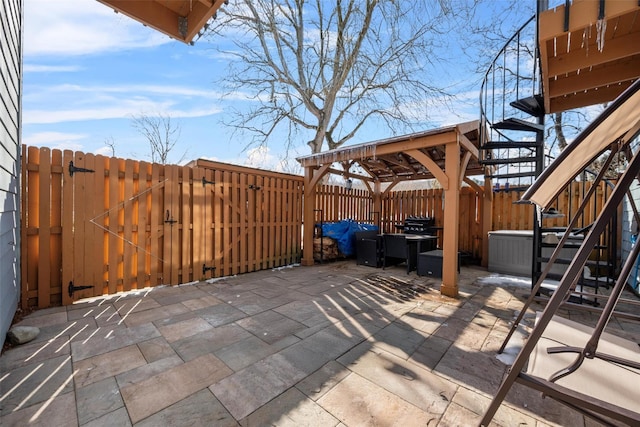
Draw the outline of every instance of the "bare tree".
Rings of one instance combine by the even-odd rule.
[[[113,136],[110,136],[106,138],[105,139],[104,143],[106,147],[108,147],[111,151],[112,157],[115,157],[116,153],[116,145],[115,140]]]
[[[412,124],[426,121],[428,100],[448,95],[445,90],[433,84],[430,75],[447,73],[431,52],[447,41],[442,35],[448,32],[448,17],[455,9],[448,6],[451,0],[442,0],[438,3],[372,0],[337,0],[331,1],[287,0],[237,0],[221,10],[215,24],[209,31],[219,37],[229,37],[237,49],[224,52],[231,60],[228,72],[220,81],[226,88],[228,94],[250,91],[249,97],[256,103],[250,110],[235,110],[225,124],[252,137],[248,145],[262,145],[283,132],[287,134],[286,149],[293,148],[294,137],[301,135],[314,153],[322,151],[324,143],[328,149],[337,148],[352,138],[369,121],[378,120],[383,127],[391,130],[410,129]]]
[[[132,116],[132,126],[143,136],[144,136],[149,144],[151,157],[152,162],[167,164],[169,155],[175,147],[179,139],[181,132],[180,124],[171,121],[170,116],[159,113],[155,116],[151,116],[145,113]],[[177,163],[181,162],[186,157],[186,150],[176,162]]]

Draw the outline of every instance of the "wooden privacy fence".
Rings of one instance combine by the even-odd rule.
[[[533,230],[533,205],[517,203],[523,195],[523,191],[499,191],[494,193],[493,200],[492,230]],[[553,206],[562,215],[543,219],[543,227],[547,228],[556,227],[567,227],[570,220],[577,210],[584,196],[592,186],[592,181],[575,181],[561,192]],[[589,202],[579,223],[578,228],[584,227],[595,221],[611,192],[609,185],[605,182],[601,182]]]
[[[162,165],[90,154],[23,146],[22,167],[22,307],[43,307],[71,303],[74,299],[113,293],[163,284],[176,284],[276,267],[298,262],[301,256],[302,194],[303,178],[210,162],[188,166]]]
[[[70,304],[76,299],[156,286],[162,284],[177,284],[283,266],[301,259],[303,177],[201,160],[186,166],[162,165],[90,154],[24,146],[22,156],[22,226],[21,231],[22,307],[44,307]],[[349,219],[378,225],[383,232],[397,232],[395,225],[403,222],[407,216],[427,216],[435,218],[436,228],[443,225],[443,191],[432,189],[389,192],[383,196],[381,212],[375,211],[369,191],[328,185],[317,190],[315,223]],[[483,239],[481,225],[482,198],[472,188],[464,187],[460,195],[459,249],[480,259]],[[531,205],[514,204],[520,197],[520,192],[494,192],[493,229],[532,229]],[[581,192],[576,189],[562,193],[555,207],[568,214],[578,207]],[[608,195],[603,183],[593,203],[587,210],[585,222],[596,217]],[[566,226],[566,217],[545,220],[545,227]],[[583,186],[583,194],[590,184],[577,182],[573,186]]]
[[[349,190],[342,186],[325,186],[317,191],[316,204],[317,211],[315,221],[319,221],[321,217],[326,222],[350,219],[360,222],[367,222],[378,226],[382,232],[389,233],[400,232],[394,225],[402,224],[405,218],[411,216],[425,216],[434,218],[436,227],[442,227],[444,219],[443,202],[443,189],[427,189],[390,192],[383,196],[381,212],[376,211],[373,206],[373,202],[367,190],[359,189],[353,189]],[[482,246],[482,229],[480,221],[482,205],[480,196],[471,187],[463,187],[460,194],[459,249],[470,254],[476,258],[480,258]],[[437,232],[442,239],[441,230]]]

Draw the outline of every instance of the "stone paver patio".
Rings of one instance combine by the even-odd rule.
[[[36,311],[19,324],[38,326],[42,331],[35,341],[6,351],[0,358],[0,425],[85,426],[369,426],[464,426],[477,424],[508,367],[495,354],[527,292],[527,287],[498,279],[477,280],[490,274],[478,267],[462,267],[460,279],[461,296],[457,300],[440,297],[438,281],[406,273],[403,267],[376,269],[345,261],[322,265],[276,269],[188,285],[150,289],[79,302],[71,306]],[[498,426],[596,426],[593,421],[531,390],[516,384],[493,421]],[[627,334],[638,334],[637,325],[612,320],[612,326]],[[567,317],[579,316],[582,321],[594,321],[588,312],[563,312]],[[522,339],[522,332],[511,341],[516,346]],[[542,305],[533,304],[530,319]]]

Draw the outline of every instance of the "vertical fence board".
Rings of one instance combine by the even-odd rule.
[[[281,252],[283,237],[282,233],[283,229],[281,220],[282,216],[282,184],[283,180],[277,177],[275,180],[274,196],[275,200],[274,229],[275,240],[274,255],[274,266],[277,267],[282,265],[282,252]]]
[[[272,267],[270,257],[270,240],[273,238],[270,234],[271,208],[271,177],[264,177],[262,196],[262,240],[263,268],[268,268]]]
[[[229,184],[229,224],[230,226],[227,244],[230,248],[230,255],[231,271],[233,275],[239,273],[239,248],[240,244],[239,239],[240,232],[239,231],[240,226],[239,219],[239,206],[240,202],[239,197],[239,192],[238,181],[239,177],[237,173],[233,172],[228,176],[230,177]]]
[[[62,304],[62,295],[66,290],[62,285],[61,271],[62,265],[62,253],[61,249],[62,241],[62,175],[64,172],[62,165],[62,154],[61,150],[52,150],[51,153],[52,158],[51,163],[51,193],[50,214],[51,220],[50,224],[51,228],[50,253],[51,257],[51,268],[50,283],[52,294],[56,294],[56,305]]]
[[[73,207],[73,196],[74,192],[73,187],[73,181],[68,172],[67,166],[73,159],[73,153],[69,150],[63,150],[62,177],[62,184],[63,194],[62,207],[63,211],[62,220],[62,280],[63,288],[67,286],[73,281],[74,263],[74,256]],[[73,302],[72,297],[63,289],[62,296],[62,304],[67,305]]]
[[[192,201],[193,205],[192,212],[193,266],[193,278],[199,280],[205,277],[204,273],[199,267],[209,264],[205,260],[206,236],[206,221],[205,214],[206,210],[205,197],[205,190],[206,184],[203,183],[205,169],[199,168],[193,169],[192,196]]]
[[[222,174],[222,180],[220,189],[221,193],[220,216],[219,220],[220,224],[220,242],[219,246],[221,263],[224,266],[221,272],[222,276],[233,275],[231,255],[232,246],[230,243],[230,237],[232,229],[230,213],[231,205],[231,172],[224,171]]]
[[[108,228],[109,232],[108,241],[108,257],[107,261],[108,271],[108,287],[110,295],[118,291],[118,278],[119,256],[118,246],[119,242],[118,219],[118,159],[114,157],[110,157],[108,164],[109,177],[108,184],[108,198],[110,207],[108,217]]]
[[[270,180],[269,208],[269,214],[270,212],[269,221],[269,261],[270,259],[269,267],[272,268],[277,265],[276,254],[276,241],[278,238],[277,232],[276,215],[277,210],[276,205],[277,178],[272,178]]]
[[[262,187],[257,184],[257,176],[253,174],[248,176],[248,184],[257,189],[254,191],[249,191],[249,195],[247,207],[248,237],[247,235],[248,253],[247,259],[248,261],[248,271],[258,271],[258,255],[256,249],[256,242],[260,242],[256,239],[257,233],[257,225],[258,205],[257,201],[262,191]]]
[[[87,202],[92,195],[92,191],[87,189],[87,178],[90,173],[80,172],[75,172],[71,178],[73,189],[73,243],[74,261],[73,282],[74,286],[90,286],[90,271],[87,270],[88,259],[87,248],[91,235],[87,233],[89,217]],[[82,168],[88,168],[85,154],[80,152],[76,152],[73,161],[75,167]],[[93,289],[76,290],[73,295],[74,300],[93,296]]]
[[[222,233],[224,197],[223,194],[223,183],[224,175],[222,171],[216,170],[214,174],[214,179],[215,183],[214,188],[215,190],[212,198],[213,206],[213,214],[214,238],[213,251],[216,270],[214,271],[216,277],[222,276],[225,274],[223,266],[223,246]]]
[[[133,273],[138,269],[135,268],[134,261],[133,233],[134,221],[138,219],[133,214],[134,210],[133,195],[134,173],[134,162],[129,159],[125,161],[124,167],[122,207],[123,218],[122,225],[123,234],[122,243],[123,252],[122,285],[123,292],[130,291],[133,287],[133,282],[136,275]]]
[[[161,175],[161,166],[155,163],[151,165],[152,184],[151,189],[151,199],[148,208],[148,216],[150,235],[150,276],[149,278],[150,286],[154,287],[163,282],[162,273],[162,268],[164,255],[162,250],[163,248],[163,228],[162,221],[164,214],[162,196],[165,183],[164,174]]]
[[[29,209],[27,185],[29,173],[28,170],[28,154],[26,146],[22,146],[21,167],[22,174],[21,185],[21,212],[22,212],[20,236],[21,248],[20,252],[21,260],[20,258],[22,272],[21,273],[21,297],[20,301],[21,307],[25,308],[29,306],[29,285],[28,272],[29,264],[27,256],[29,252],[29,239],[27,231],[29,227],[25,214]]]
[[[81,166],[96,172],[89,173],[83,173],[85,182],[84,183],[85,188],[84,192],[86,199],[83,200],[83,205],[85,212],[85,224],[84,222],[85,237],[84,242],[75,241],[74,245],[83,244],[84,256],[84,282],[77,285],[92,286],[93,289],[87,290],[86,294],[91,296],[102,295],[103,291],[103,237],[102,230],[98,229],[94,223],[99,215],[103,212],[103,199],[101,189],[104,185],[104,166],[97,166],[102,162],[102,158],[96,158],[93,154],[87,153],[84,159],[84,164]],[[77,297],[80,297],[81,293],[77,293]],[[76,298],[75,292],[73,297]]]
[[[39,171],[38,210],[37,214],[39,219],[38,225],[39,231],[39,240],[38,245],[39,249],[38,266],[38,283],[43,284],[48,282],[51,274],[50,257],[50,217],[49,213],[50,203],[50,189],[51,167],[50,150],[47,148],[42,148],[40,153],[39,162]],[[39,286],[38,291],[38,308],[45,308],[50,306],[50,288],[43,286]]]
[[[150,226],[148,220],[148,211],[149,207],[148,202],[150,195],[150,184],[152,184],[150,173],[150,165],[146,162],[140,162],[138,169],[138,184],[135,199],[137,203],[137,232],[136,239],[137,267],[136,288],[141,289],[150,285],[147,280],[150,269],[150,233]]]
[[[195,279],[193,268],[193,251],[194,247],[193,234],[193,200],[192,196],[193,190],[193,181],[192,170],[189,168],[180,168],[182,175],[182,195],[180,205],[182,209],[182,236],[180,237],[182,241],[182,276],[180,280],[182,283],[191,282]],[[196,277],[199,279],[199,275]]]
[[[238,201],[238,229],[239,251],[238,257],[240,265],[239,266],[239,273],[246,273],[248,271],[248,240],[249,236],[248,221],[248,211],[247,213],[249,199],[250,197],[249,192],[254,193],[259,190],[248,190],[247,174],[239,174]]]
[[[266,268],[266,264],[264,260],[266,253],[264,249],[264,245],[267,238],[265,231],[265,214],[264,210],[265,202],[265,176],[257,176],[256,183],[262,190],[257,194],[256,203],[256,259],[260,261],[257,262],[256,268],[261,269]]]
[[[170,212],[170,217],[172,221],[178,221],[169,223],[170,243],[170,254],[169,259],[170,279],[168,284],[178,284],[181,282],[180,277],[181,259],[180,261],[180,227],[182,226],[180,214],[181,210],[180,203],[180,195],[181,179],[179,166],[174,165],[167,165],[165,170],[168,169],[170,193],[168,208]]]
[[[213,227],[214,219],[214,210],[213,205],[214,199],[215,183],[213,184],[207,184],[205,189],[203,187],[203,218],[204,216],[203,233],[204,248],[203,255],[203,263],[210,267],[214,267],[217,269],[207,274],[212,277],[216,277],[216,271],[218,268],[215,261],[214,254],[214,231]],[[205,170],[205,179],[210,182],[215,182],[215,177],[213,171]]]

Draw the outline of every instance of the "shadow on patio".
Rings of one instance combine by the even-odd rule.
[[[460,278],[460,300],[441,297],[437,281],[406,273],[403,268],[374,269],[345,262],[270,270],[182,286],[157,288],[79,302],[72,306],[37,311],[24,319],[20,324],[38,326],[42,331],[34,342],[8,350],[0,359],[0,423],[4,425],[134,425],[138,426],[329,425],[472,425],[478,422],[508,367],[495,356],[516,310],[521,308],[529,286],[491,276],[483,269],[463,266]],[[531,390],[516,386],[493,421],[500,425],[585,425],[585,417]],[[624,331],[627,325],[613,321],[614,325]],[[511,340],[519,343],[522,333]]]

